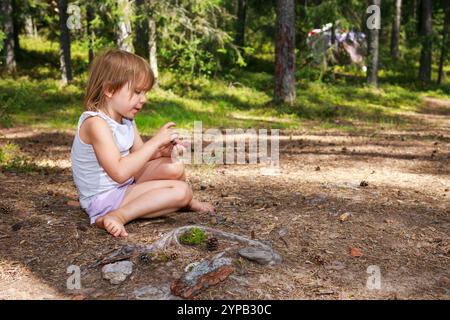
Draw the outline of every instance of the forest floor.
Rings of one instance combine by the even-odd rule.
[[[135,299],[142,287],[167,288],[173,280],[180,277],[188,264],[213,255],[204,249],[187,247],[172,248],[178,252],[178,259],[164,263],[145,263],[136,261],[132,276],[120,285],[113,285],[102,279],[100,267],[87,270],[81,278],[82,289],[70,291],[66,286],[69,275],[67,268],[71,265],[88,266],[105,257],[113,250],[127,244],[149,244],[176,227],[192,224],[203,225],[272,243],[273,247],[283,258],[283,263],[273,266],[263,266],[240,258],[239,269],[225,281],[202,292],[198,299],[450,299],[450,293],[450,100],[425,99],[421,112],[403,114],[412,126],[398,130],[378,128],[358,130],[358,123],[348,124],[356,127],[350,132],[335,130],[310,130],[307,126],[297,131],[282,131],[280,143],[280,171],[278,175],[263,175],[260,165],[187,166],[187,175],[197,198],[215,203],[219,217],[225,218],[212,227],[210,216],[188,212],[178,212],[164,218],[132,222],[126,227],[131,236],[125,239],[113,238],[102,230],[89,226],[86,214],[73,204],[77,197],[70,170],[70,151],[74,130],[33,129],[21,127],[0,130],[0,144],[15,143],[21,151],[37,165],[28,170],[2,170],[0,177],[0,299]],[[381,274],[381,289],[371,289],[366,286],[369,266],[379,266]],[[282,238],[275,236],[281,230],[288,234]],[[218,253],[226,244],[219,239]],[[350,214],[345,221],[339,221],[344,213]]]

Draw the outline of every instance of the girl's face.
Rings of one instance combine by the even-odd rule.
[[[120,122],[122,117],[133,119],[147,101],[146,96],[146,91],[137,91],[131,92],[130,84],[125,84],[123,87],[112,94],[106,91],[105,93],[108,98],[108,103],[107,108],[108,112],[112,115],[114,119]]]

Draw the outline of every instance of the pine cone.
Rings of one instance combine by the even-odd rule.
[[[169,256],[169,260],[176,260],[178,257],[178,255],[175,251],[173,254],[172,252]]]
[[[149,263],[150,261],[149,256],[146,254],[142,254],[139,258],[139,260],[143,263]]]
[[[216,237],[212,237],[208,239],[206,244],[207,250],[212,251],[213,251],[217,250],[218,246],[218,239]]]

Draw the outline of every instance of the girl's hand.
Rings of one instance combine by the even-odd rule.
[[[166,146],[161,148],[159,152],[159,157],[171,157],[174,149],[176,150],[177,155],[179,155],[183,153],[186,149],[188,145],[188,143],[181,140],[177,138],[170,144]]]
[[[178,133],[176,132],[171,128],[177,125],[173,122],[169,122],[162,127],[154,137],[154,138],[160,149],[161,147],[165,147],[170,144],[171,144],[171,142],[178,138]]]

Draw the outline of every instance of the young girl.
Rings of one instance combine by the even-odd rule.
[[[214,213],[214,208],[209,204],[195,200],[191,189],[185,181],[184,167],[183,163],[172,161],[171,155],[173,148],[178,148],[182,144],[174,130],[175,122],[170,122],[164,125],[153,138],[144,143],[138,132],[134,119],[146,102],[146,94],[153,86],[154,78],[147,62],[140,57],[128,52],[113,49],[105,52],[95,59],[90,69],[85,100],[86,111],[80,117],[77,130],[72,147],[71,155],[73,178],[79,194],[81,207],[88,213],[91,223],[105,229],[114,236],[126,237],[125,224],[137,218],[152,218],[176,211],[185,207],[194,211]]]

